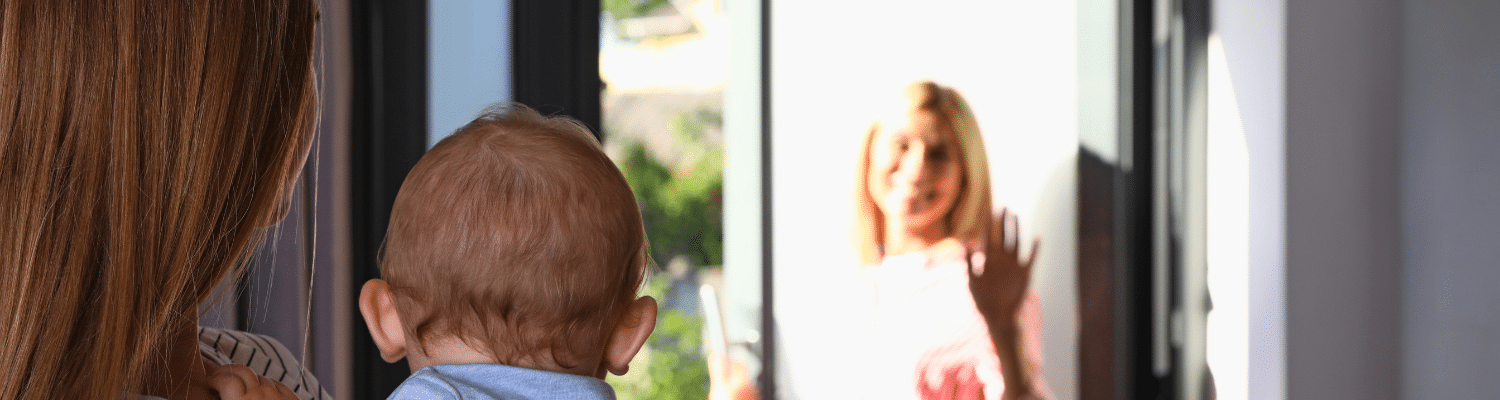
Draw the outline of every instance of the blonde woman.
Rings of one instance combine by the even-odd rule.
[[[963,98],[953,89],[923,81],[905,87],[902,107],[871,125],[862,146],[856,200],[858,215],[857,241],[875,289],[875,322],[871,334],[878,350],[873,352],[865,396],[901,398],[1050,398],[1038,368],[1041,351],[1041,319],[1036,295],[1029,293],[1030,267],[1040,244],[1035,242],[1023,260],[1017,232],[1006,232],[1007,221],[1014,231],[1014,217],[991,215],[990,188],[986,156],[976,120]]]
[[[254,396],[311,399],[329,397],[283,347],[263,336],[198,328],[198,308],[218,283],[237,278],[261,234],[286,214],[293,185],[309,152],[317,111],[312,55],[317,12],[315,0],[219,1],[116,0],[104,1],[8,0],[0,3],[0,320],[0,399],[227,399]]]

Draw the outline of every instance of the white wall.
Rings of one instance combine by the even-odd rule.
[[[777,2],[771,5],[771,70],[774,294],[782,377],[778,387],[779,395],[806,398],[844,398],[851,384],[861,382],[858,368],[847,363],[872,349],[848,345],[860,333],[844,328],[860,318],[848,312],[862,308],[850,295],[859,265],[851,245],[855,167],[860,140],[885,100],[910,81],[926,77],[956,88],[968,99],[978,118],[988,151],[995,202],[1019,214],[1024,235],[1043,241],[1032,288],[1042,297],[1046,334],[1044,372],[1049,385],[1059,398],[1073,398],[1076,390],[1076,292],[1075,285],[1077,110],[1077,11],[1075,2],[980,2],[949,0],[915,3],[888,1],[857,2],[820,0]]]
[[[1274,2],[1215,2],[1215,26],[1224,41],[1251,156],[1251,398],[1489,398],[1500,388],[1490,372],[1500,369],[1500,347],[1493,343],[1500,331],[1500,315],[1492,310],[1500,300],[1492,286],[1500,277],[1493,260],[1500,259],[1500,212],[1499,159],[1490,153],[1500,148],[1500,56],[1499,3],[1484,1],[1347,0]],[[1285,308],[1277,308],[1278,273],[1285,273]],[[1284,218],[1277,218],[1278,181],[1285,184]],[[1284,270],[1276,258],[1278,240],[1285,242]],[[1284,342],[1278,342],[1277,329],[1284,327]]]
[[[1500,2],[1451,0],[1423,1],[1405,0],[1402,5],[1404,37],[1401,81],[1401,208],[1402,349],[1402,392],[1405,398],[1494,398],[1500,391],[1500,381],[1493,376],[1500,368],[1500,316],[1495,307],[1500,304],[1500,267],[1500,172],[1500,89]]]
[[[1244,136],[1244,146],[1248,154],[1248,245],[1249,319],[1247,376],[1238,378],[1248,380],[1248,391],[1241,395],[1256,400],[1285,398],[1286,388],[1285,320],[1286,228],[1286,108],[1286,0],[1244,1],[1214,0],[1211,5],[1213,30],[1222,43],[1235,103]],[[1227,371],[1215,371],[1216,379],[1237,379],[1218,375]],[[1214,293],[1216,304],[1221,299]]]
[[[1394,398],[1400,381],[1399,210],[1398,154],[1399,4],[1396,0],[1330,0],[1287,3],[1287,122],[1286,126],[1287,238],[1286,284],[1287,296],[1287,394],[1289,398],[1346,399]]]

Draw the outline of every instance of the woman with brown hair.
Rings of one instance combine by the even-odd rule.
[[[293,185],[308,153],[317,118],[313,50],[317,10],[315,0],[220,1],[212,0],[7,0],[0,4],[0,320],[0,399],[120,399],[139,395],[172,399],[230,398],[270,381],[249,375],[246,368],[221,366],[227,359],[199,341],[198,310],[219,283],[238,278],[259,236],[286,214]],[[327,397],[320,389],[301,388],[303,398]]]
[[[1033,242],[1028,256],[1022,259],[1018,232],[1007,232],[1007,225],[1015,226],[1014,216],[992,214],[988,166],[978,124],[967,103],[954,89],[923,81],[906,86],[900,107],[874,123],[864,137],[857,177],[857,243],[875,290],[875,320],[869,336],[880,350],[873,352],[867,390],[871,397],[942,399],[1051,397],[1039,371],[1042,335],[1039,302],[1029,290],[1031,267],[1040,243]]]

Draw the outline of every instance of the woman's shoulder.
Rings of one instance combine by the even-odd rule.
[[[306,370],[297,357],[278,341],[270,336],[234,330],[206,327],[201,327],[199,331],[200,351],[222,365],[231,363],[245,366],[262,376],[277,380],[284,384],[303,400],[328,400],[332,399],[313,374]]]

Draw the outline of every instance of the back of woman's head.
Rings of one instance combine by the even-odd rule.
[[[261,228],[273,222],[310,143],[316,104],[311,58],[316,14],[315,0],[246,1],[188,0],[7,0],[0,4],[0,228],[0,359],[8,367],[0,376],[0,398],[118,398],[158,372],[144,369],[163,360],[169,331],[197,320],[196,308],[222,279],[238,273]]]

